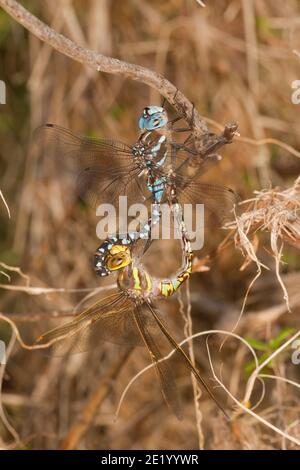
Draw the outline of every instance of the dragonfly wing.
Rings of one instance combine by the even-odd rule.
[[[178,391],[172,371],[167,361],[159,362],[162,357],[159,348],[155,339],[157,336],[161,336],[156,322],[153,322],[149,328],[147,317],[150,318],[143,311],[139,305],[136,305],[136,307],[133,311],[134,317],[136,324],[150,355],[152,361],[155,365],[156,371],[159,378],[162,392],[164,398],[167,403],[176,416],[180,419],[181,417],[181,403]]]
[[[63,355],[69,353],[85,352],[100,346],[102,341],[107,341],[130,346],[144,345],[142,341],[131,313],[134,306],[131,300],[127,298],[122,294],[117,292],[102,300],[97,302],[89,307],[71,321],[63,325],[53,329],[40,336],[37,340],[38,344],[46,344],[52,347],[54,355]]]
[[[110,140],[87,137],[76,134],[60,126],[52,124],[47,124],[37,129],[36,136],[38,140],[41,144],[45,155],[54,156],[60,168],[63,166],[69,169],[77,175],[76,182],[76,189],[79,196],[95,207],[101,202],[113,202],[120,194],[124,194],[125,190],[133,192],[132,197],[139,197],[141,199],[138,175],[140,171],[137,166],[133,156],[131,147],[121,142]]]
[[[109,175],[107,175],[107,167],[104,173],[103,169],[98,166],[91,167],[88,167],[78,172],[76,179],[76,191],[79,196],[88,203],[91,207],[95,208],[103,202],[106,203],[117,204],[119,196],[128,196],[127,202],[128,206],[137,202],[142,202],[145,198],[143,187],[145,187],[139,175],[140,171],[139,169],[131,168],[123,172],[119,169],[116,171],[111,171]]]
[[[188,356],[181,347],[176,341],[170,333],[156,311],[150,303],[148,303],[147,306],[158,326],[165,337],[175,350],[176,358],[179,361],[183,361],[186,366],[195,377],[201,387],[205,389],[208,394],[228,419],[228,416],[222,405],[219,402],[202,376],[197,369],[192,363]]]
[[[224,186],[220,186],[207,183],[201,183],[196,180],[194,180],[189,183],[184,183],[179,179],[177,192],[179,200],[181,204],[192,203],[193,205],[198,204],[203,204],[204,208],[205,216],[208,226],[215,225],[222,225],[233,218],[232,210],[237,201],[237,196],[232,189]]]

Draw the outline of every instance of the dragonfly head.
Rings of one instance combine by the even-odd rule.
[[[99,247],[95,254],[95,258],[94,265],[96,272],[101,276],[107,276],[113,272],[124,268],[130,264],[132,260],[130,247],[123,244],[118,243],[114,244],[106,241]]]
[[[132,259],[130,250],[128,246],[118,245],[114,245],[109,251],[107,256],[106,263],[107,266],[110,271],[115,271],[123,268],[127,266],[131,263]]]
[[[153,106],[145,107],[141,116],[139,120],[139,126],[141,130],[146,130],[150,131],[164,127],[168,122],[168,117],[166,112],[163,107]]]

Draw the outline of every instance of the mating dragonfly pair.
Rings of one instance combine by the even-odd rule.
[[[219,160],[215,152],[223,145],[232,141],[237,129],[237,125],[229,125],[221,135],[210,134],[204,135],[200,151],[192,146],[190,137],[183,143],[173,142],[173,132],[189,130],[172,127],[178,119],[169,120],[164,107],[150,106],[145,108],[139,120],[140,134],[138,141],[131,146],[119,142],[79,136],[59,126],[48,124],[40,129],[41,134],[47,138],[48,145],[54,145],[65,157],[69,155],[78,163],[77,186],[78,193],[94,207],[104,201],[114,203],[120,195],[125,195],[134,202],[147,201],[153,203],[156,211],[154,215],[155,223],[159,220],[160,204],[166,202],[170,205],[180,228],[182,249],[182,266],[171,279],[159,279],[149,274],[143,265],[141,252],[135,249],[140,237],[129,232],[125,237],[111,236],[95,252],[94,267],[97,274],[103,277],[118,272],[118,287],[111,295],[89,307],[70,322],[43,335],[38,339],[39,343],[52,345],[58,353],[84,351],[98,346],[102,340],[109,340],[134,346],[144,343],[156,368],[164,398],[176,415],[180,413],[179,398],[172,371],[166,362],[160,362],[161,354],[158,342],[160,337],[164,337],[217,404],[222,409],[206,383],[182,348],[178,344],[166,327],[154,305],[155,300],[172,296],[192,273],[192,251],[182,214],[182,205],[186,202],[201,203],[222,222],[235,201],[234,192],[228,188],[202,183],[199,180],[209,163]],[[150,233],[153,220],[149,219],[141,230],[141,234]]]

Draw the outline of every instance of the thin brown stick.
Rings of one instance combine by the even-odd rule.
[[[129,356],[133,348],[129,348],[124,351],[113,364],[105,377],[101,378],[98,387],[88,400],[84,407],[77,417],[77,419],[71,427],[67,435],[60,444],[59,449],[62,450],[74,450],[79,442],[88,430],[100,406],[101,405],[111,389],[112,382],[115,380]]]
[[[0,314],[14,322],[36,322],[42,320],[56,319],[65,318],[72,318],[78,314],[78,312],[70,311],[61,311],[63,312],[58,311],[44,312],[31,313],[27,313],[19,312],[21,313],[9,312],[1,312],[0,310]]]
[[[122,75],[133,80],[141,82],[153,88],[166,98],[171,105],[175,108],[178,113],[186,118],[189,122],[193,121],[193,133],[195,138],[208,131],[206,122],[193,107],[192,103],[169,81],[162,75],[144,67],[100,54],[81,46],[55,31],[29,12],[15,0],[0,0],[0,6],[12,17],[38,38],[54,48],[59,52],[82,64],[90,66],[100,72]]]

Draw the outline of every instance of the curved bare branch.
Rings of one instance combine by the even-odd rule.
[[[171,105],[189,122],[193,121],[193,133],[196,139],[202,134],[208,131],[206,123],[196,110],[193,110],[193,105],[175,86],[162,75],[142,66],[130,63],[114,58],[103,55],[81,46],[56,31],[44,23],[14,0],[0,0],[0,6],[14,19],[42,41],[51,46],[59,52],[84,65],[90,66],[98,71],[108,73],[121,75],[132,80],[138,81],[153,88],[166,98]]]

